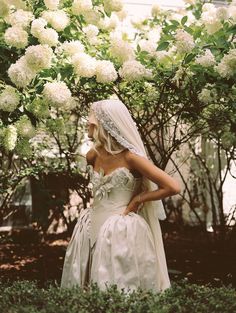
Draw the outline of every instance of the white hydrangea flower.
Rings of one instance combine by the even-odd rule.
[[[17,129],[18,134],[23,137],[30,138],[34,136],[35,134],[35,129],[31,123],[31,122],[27,116],[25,115],[21,117],[20,118],[15,124],[15,125]]]
[[[192,36],[185,31],[181,29],[178,29],[176,32],[176,37],[175,35],[176,41],[176,47],[180,54],[181,53],[187,53],[191,52],[195,45],[194,41]]]
[[[202,13],[201,18],[202,23],[205,25],[206,29],[209,34],[213,34],[219,30],[222,26],[222,24],[219,18],[217,18],[217,11],[213,5],[214,8],[211,10],[206,10],[206,11]]]
[[[20,9],[18,10],[17,10],[6,17],[5,20],[7,23],[13,26],[19,26],[23,28],[27,28],[32,20],[34,19],[34,16],[32,12]]]
[[[85,53],[76,53],[72,58],[72,63],[74,67],[75,73],[79,76],[90,78],[96,74],[96,64],[97,60]]]
[[[123,1],[121,0],[104,0],[103,2],[105,11],[107,12],[111,12],[113,11],[117,12],[122,10],[123,8]]]
[[[80,14],[84,14],[84,13],[93,9],[92,1],[90,0],[74,0],[72,6],[72,10],[73,14],[80,15]]]
[[[19,26],[18,26],[14,25],[16,26],[10,27],[6,30],[4,35],[4,39],[7,45],[20,49],[21,49],[25,48],[28,44],[28,34],[24,29]]]
[[[119,24],[119,20],[116,14],[111,14],[111,17],[109,17],[105,16],[104,18],[99,21],[99,28],[102,29],[109,31],[111,31],[115,29],[116,29]]]
[[[236,5],[230,5],[229,8],[228,13],[229,11],[229,16],[234,20],[232,21],[236,21]]]
[[[147,18],[143,16],[133,16],[131,19],[131,24],[132,24],[134,28],[136,28],[141,31],[147,31],[149,27],[146,22]]]
[[[9,125],[4,131],[3,145],[7,151],[11,151],[15,148],[17,140],[17,130],[15,126],[13,125]]]
[[[115,12],[115,13],[118,17],[120,21],[124,21],[127,17],[128,16],[128,12],[124,9],[120,10],[122,11]]]
[[[12,112],[16,109],[20,102],[20,98],[19,95],[14,87],[10,86],[6,86],[6,87],[0,95],[0,110],[2,110],[8,112]]]
[[[210,11],[214,11],[216,8],[214,4],[210,3],[205,3],[202,7],[202,11],[205,12]]]
[[[43,30],[44,30],[46,25],[47,25],[47,21],[42,18],[40,18],[33,20],[33,21],[31,25],[31,33],[34,37],[38,38]]]
[[[8,16],[10,11],[10,8],[6,0],[0,0],[0,16],[3,17]]]
[[[84,52],[85,48],[83,44],[78,40],[74,40],[70,41],[65,41],[58,49],[60,53],[61,49],[63,51],[68,55],[71,56],[75,55],[77,53]]]
[[[200,56],[197,58],[196,59],[196,63],[202,65],[204,67],[210,67],[214,65],[215,65],[216,61],[214,56],[209,49],[206,49],[204,55]]]
[[[151,56],[155,56],[156,54],[156,48],[157,46],[155,42],[151,40],[141,39],[138,43],[140,47],[141,51],[147,51]]]
[[[90,10],[89,10],[83,13],[83,16],[87,24],[89,24],[98,25],[101,18],[101,16],[99,12],[93,9],[92,9]]]
[[[200,101],[206,104],[208,104],[215,101],[217,96],[216,90],[212,87],[214,86],[210,84],[207,84],[205,89],[204,87],[200,93],[199,92],[198,98]],[[208,89],[209,88],[211,89]]]
[[[232,49],[227,53],[229,54],[224,55],[224,56],[221,61],[216,67],[215,65],[215,69],[220,75],[220,76],[228,78],[231,77],[235,76],[236,72],[236,49]]]
[[[36,71],[39,71],[43,69],[47,69],[51,67],[51,63],[53,54],[53,50],[47,45],[33,45],[35,46],[31,46],[26,49],[25,56],[27,62],[30,66],[32,68]]]
[[[58,6],[59,6],[60,0],[44,0],[44,3],[46,7],[50,10],[57,10]]]
[[[25,56],[23,56],[14,64],[12,64],[8,70],[8,74],[11,80],[17,87],[21,87],[23,88],[27,86],[32,80],[36,75],[36,71],[31,68],[28,64],[26,60]]]
[[[83,27],[83,31],[84,31],[88,38],[92,38],[97,36],[99,32],[98,26],[97,28],[95,25],[89,24],[91,25],[89,25],[85,27]]]
[[[96,66],[96,78],[97,82],[102,83],[108,83],[112,82],[116,80],[118,76],[113,63],[110,61],[105,60],[101,61],[97,61]]]
[[[143,65],[139,62],[135,60],[128,60],[130,61],[126,61],[119,70],[119,75],[124,79],[128,81],[131,81],[140,80],[144,78],[150,78],[152,77],[152,73],[151,70],[146,69],[144,65]]]
[[[124,40],[115,34],[111,36],[110,44],[111,43],[110,49],[110,53],[120,61],[123,62],[129,60],[131,60],[135,58],[135,55],[134,50],[130,43]]]
[[[70,19],[68,15],[62,10],[57,10],[55,11],[44,11],[42,14],[42,18],[46,20],[55,30],[59,32],[64,30],[69,24],[70,23]]]
[[[180,66],[176,72],[174,78],[173,76],[172,80],[176,85],[177,87],[182,89],[185,88],[188,83],[190,79],[193,75],[193,73],[189,68],[185,68],[181,66]]]
[[[155,56],[157,63],[162,64],[164,64],[168,62],[169,60],[170,62],[170,52],[168,51],[156,51]]]
[[[35,97],[32,102],[27,103],[25,107],[26,107],[26,109],[39,119],[43,119],[48,117],[49,115],[50,114],[48,105],[43,98]]]
[[[41,44],[46,44],[52,47],[56,46],[58,43],[58,34],[54,29],[50,28],[47,28],[42,30],[38,38],[38,39]]]
[[[57,107],[61,107],[71,100],[71,92],[67,86],[64,82],[48,82],[44,85],[43,94],[47,102],[51,105],[53,105]]]
[[[216,10],[216,18],[220,20],[227,20],[229,17],[229,12],[227,7],[218,7]]]
[[[158,17],[156,16],[160,15],[161,11],[161,9],[159,5],[157,4],[153,4],[151,10],[151,15],[154,17]]]

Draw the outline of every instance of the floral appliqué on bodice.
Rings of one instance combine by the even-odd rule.
[[[94,170],[92,165],[88,164],[87,166],[87,170],[89,174],[90,179],[93,186],[93,196],[99,200],[103,198],[107,198],[112,190],[113,188],[124,187],[124,186],[132,190],[134,189],[135,184],[136,180],[140,180],[140,178],[137,178],[133,176],[133,175],[128,168],[124,167],[119,167],[114,170],[110,173],[106,175],[104,175],[104,171],[101,167],[99,171],[94,171]]]

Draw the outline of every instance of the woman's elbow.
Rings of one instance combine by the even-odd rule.
[[[179,183],[177,182],[175,182],[175,183],[171,185],[169,189],[170,193],[171,196],[179,194],[181,192],[181,188]]]

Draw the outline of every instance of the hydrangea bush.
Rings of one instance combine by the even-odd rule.
[[[86,109],[91,100],[103,97],[107,90],[110,95],[119,92],[120,98],[126,97],[126,87],[131,88],[138,81],[148,81],[143,91],[147,96],[144,101],[157,102],[161,85],[168,79],[168,86],[188,99],[188,107],[183,107],[186,114],[192,110],[203,118],[204,122],[210,122],[211,115],[207,105],[215,103],[217,109],[221,110],[222,104],[233,113],[227,124],[217,125],[222,132],[230,132],[235,125],[233,115],[235,96],[236,53],[235,40],[236,5],[232,2],[229,6],[217,7],[213,4],[200,1],[186,1],[186,8],[178,12],[167,11],[153,4],[150,17],[131,20],[131,25],[127,26],[126,14],[121,0],[46,1],[1,0],[1,63],[3,70],[1,74],[0,112],[2,117],[1,130],[1,138],[9,137],[9,126],[15,127],[17,140],[12,140],[15,144],[3,144],[5,150],[14,149],[24,136],[18,132],[17,122],[22,116],[37,129],[47,119],[63,118],[64,112],[76,112],[76,102],[83,98]],[[36,113],[41,105],[48,114],[47,118]],[[180,100],[174,95],[165,105],[172,105],[173,100]],[[150,92],[146,89],[152,89],[157,95],[149,100]],[[7,143],[5,138],[1,143]],[[191,89],[192,97],[188,94]],[[234,140],[229,144],[235,144]]]
[[[185,8],[174,11],[162,9],[156,4],[151,8],[150,16],[130,19],[121,0],[8,0],[0,0],[0,34],[1,38],[0,53],[1,72],[0,77],[0,140],[1,150],[4,155],[34,160],[45,159],[45,149],[50,150],[50,146],[57,145],[54,157],[64,158],[76,169],[75,155],[78,155],[89,104],[93,101],[108,97],[118,97],[128,106],[137,122],[143,139],[153,143],[154,148],[149,147],[149,154],[154,157],[157,146],[162,159],[162,167],[164,168],[173,152],[183,143],[193,136],[201,133],[218,140],[224,149],[233,149],[236,144],[236,108],[235,104],[236,94],[235,80],[236,68],[236,24],[236,1],[230,2],[224,6],[218,7],[212,3],[199,0],[185,0],[186,4]],[[169,127],[169,139],[157,143],[152,136],[154,130],[159,135],[167,138],[166,127]]]

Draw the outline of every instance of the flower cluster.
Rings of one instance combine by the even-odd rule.
[[[119,11],[121,11],[123,8],[123,2],[120,0],[104,0],[104,8],[106,12]]]
[[[58,6],[59,6],[60,0],[44,0],[44,3],[46,7],[50,10],[57,10]]]
[[[219,30],[220,28],[221,30],[222,25],[221,21],[227,20],[229,17],[229,13],[228,8],[224,7],[220,7],[216,8],[214,4],[209,3],[205,3],[202,8],[203,13],[202,11],[201,20],[204,25],[205,25],[206,29],[209,34],[213,34]]]
[[[51,67],[51,63],[53,54],[53,51],[49,46],[45,45],[37,45],[33,46],[30,46],[26,49],[25,56],[27,62],[30,67],[36,71],[39,71],[43,69],[47,69]]]
[[[26,105],[26,109],[39,119],[47,118],[49,115],[50,114],[49,109],[47,102],[43,99],[39,98],[35,98],[32,102],[30,102]]]
[[[42,18],[48,22],[57,32],[61,32],[62,31],[69,25],[70,21],[70,19],[66,13],[62,10],[57,10],[55,11],[44,11],[42,14]]]
[[[112,82],[116,80],[118,76],[114,66],[112,62],[110,61],[102,60],[104,61],[97,61],[96,68],[96,78],[97,82],[104,83],[108,83]]]
[[[17,130],[15,126],[13,125],[9,125],[4,131],[3,143],[4,147],[7,151],[11,151],[15,148],[17,140]]]
[[[18,61],[17,59],[16,63],[11,65],[8,70],[8,74],[11,80],[17,87],[21,87],[23,88],[27,86],[32,80],[36,75],[36,71],[29,66],[29,64],[28,64],[25,56],[22,56]]]
[[[17,60],[15,64],[12,64],[8,70],[8,74],[12,82],[18,87],[26,87],[35,77],[38,71],[49,68],[51,67],[51,63],[53,52],[51,48],[46,45],[38,45],[34,46],[31,46],[27,48],[24,56]]]
[[[21,49],[25,48],[28,44],[28,33],[22,28],[16,25],[12,27],[9,27],[6,31],[4,35],[4,39],[7,45],[20,49]]]
[[[196,57],[196,63],[199,64],[204,67],[210,67],[214,65],[215,65],[216,61],[214,56],[209,49],[206,49],[204,54],[203,55],[198,57],[197,59]]]
[[[113,34],[112,36],[111,34],[111,40],[110,53],[115,57],[122,63],[128,60],[134,59],[135,57],[134,49],[133,48],[130,43],[126,41],[119,37],[119,34],[117,37],[117,34]]]
[[[66,103],[71,101],[71,92],[67,86],[64,82],[49,82],[44,85],[43,94],[47,102],[51,105],[53,105],[57,107],[61,107],[65,105]]]
[[[76,15],[80,15],[86,13],[91,10],[92,10],[93,7],[92,2],[91,0],[74,0],[72,6],[72,12]]]
[[[83,28],[83,30],[87,37],[90,44],[92,45],[99,44],[99,40],[98,40],[97,36],[99,32],[99,30],[97,26],[90,24],[89,25]]]
[[[10,86],[6,86],[2,93],[0,95],[0,110],[2,110],[8,112],[12,112],[16,109],[20,102],[20,98],[19,95],[14,87]]]
[[[123,63],[122,67],[120,68],[119,73],[121,77],[128,81],[131,81],[140,80],[144,78],[150,78],[152,77],[152,73],[151,70],[146,69],[144,65],[143,65],[139,62],[135,60],[131,60]]]
[[[200,93],[199,93],[198,97],[200,101],[206,104],[208,104],[214,102],[216,100],[217,94],[215,89],[213,85],[209,84],[207,84],[205,89],[204,87]],[[211,89],[208,89],[209,88]]]
[[[191,52],[195,45],[193,38],[190,34],[185,31],[181,29],[178,29],[176,32],[176,37],[175,35],[176,43],[176,47],[178,52],[181,53],[187,53]]]
[[[72,63],[74,67],[75,73],[79,76],[90,78],[95,75],[96,71],[96,59],[85,53],[81,53],[83,52],[75,54],[72,58]]]
[[[33,21],[31,25],[31,34],[38,39],[38,41],[42,44],[47,44],[51,47],[53,47],[57,45],[58,43],[58,39],[59,37],[57,31],[51,28],[45,28],[46,24],[47,26],[47,22],[46,20],[42,18],[38,18]]]
[[[59,53],[60,51],[64,51],[64,53],[70,56],[72,56],[76,54],[77,53],[84,52],[85,49],[83,44],[78,40],[73,40],[71,41],[66,41],[60,45],[60,47],[58,49]]]
[[[34,18],[34,16],[32,12],[20,9],[18,10],[17,10],[8,15],[5,19],[5,21],[9,24],[13,26],[17,26],[22,28],[24,29],[28,27],[30,23]]]
[[[18,134],[23,137],[30,138],[34,136],[35,134],[35,129],[32,125],[29,119],[26,115],[22,115],[19,120],[15,123],[15,125],[17,129]]]
[[[217,66],[215,66],[216,71],[223,77],[225,77],[227,78],[235,76],[236,72],[236,49],[232,49],[227,53],[229,54],[224,55],[224,56],[221,61]]]
[[[159,5],[157,4],[153,4],[153,5],[151,9],[151,14],[154,18],[155,17],[159,16],[162,10],[161,9]]]

